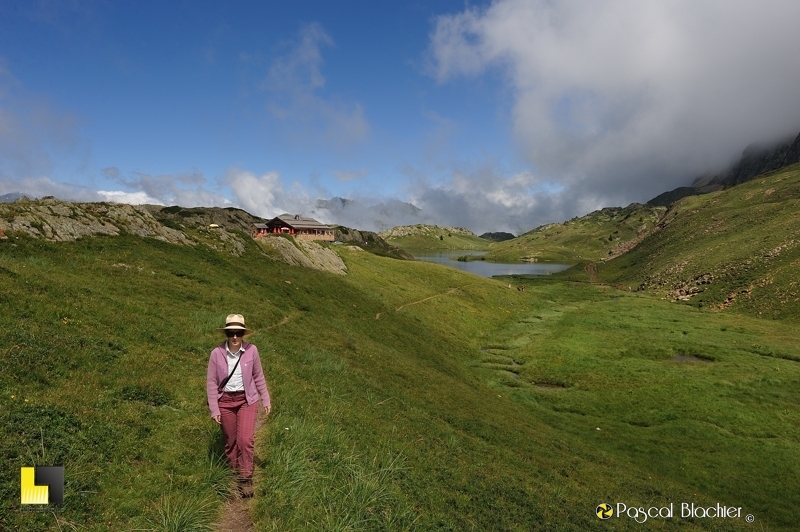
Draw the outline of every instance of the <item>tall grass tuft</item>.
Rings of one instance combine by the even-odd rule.
[[[337,426],[335,418],[327,411],[321,414],[328,422],[308,418],[291,420],[279,415],[272,420],[272,450],[265,466],[265,476],[258,483],[267,499],[264,509],[269,517],[267,524],[273,530],[321,530],[344,531],[369,530],[409,530],[417,519],[400,495],[401,491],[397,485],[399,473],[406,468],[403,457],[385,448],[366,453],[358,452],[357,446],[343,429]]]
[[[215,453],[210,456],[208,466],[206,473],[205,484],[212,486],[215,493],[222,498],[230,498],[236,489],[234,475],[228,466],[225,456]]]
[[[217,501],[211,498],[194,494],[174,493],[161,497],[156,508],[156,517],[150,520],[154,531],[163,532],[209,532],[213,530],[213,522],[216,516],[218,505]]]

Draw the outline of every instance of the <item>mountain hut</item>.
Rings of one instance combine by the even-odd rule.
[[[334,233],[333,228],[314,219],[297,215],[283,214],[270,220],[264,224],[253,224],[251,227],[253,238],[258,238],[283,234],[292,235],[294,238],[302,240],[313,240],[334,241]]]

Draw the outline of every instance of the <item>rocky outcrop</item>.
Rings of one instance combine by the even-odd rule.
[[[335,226],[334,232],[336,241],[348,244],[353,244],[361,249],[365,250],[378,255],[405,260],[414,260],[413,256],[404,250],[395,246],[389,244],[377,234],[371,231],[362,231],[341,226]]]
[[[381,231],[378,235],[384,239],[394,239],[414,235],[435,236],[453,234],[477,237],[477,235],[468,229],[457,227],[442,227],[434,225],[418,224],[407,226],[398,226],[386,231]]]
[[[201,207],[187,208],[179,206],[166,207],[153,205],[145,205],[152,215],[165,225],[183,231],[191,238],[199,241],[217,251],[231,254],[235,256],[240,256],[245,252],[246,244],[251,238],[251,226],[255,223],[265,223],[265,219],[254,216],[241,209],[230,207],[223,208],[217,207]]]
[[[181,245],[204,245],[221,252],[241,256],[247,249],[247,242],[252,240],[249,233],[251,224],[262,220],[240,209],[228,208],[189,208],[146,205],[140,206],[112,203],[75,203],[62,201],[52,197],[46,197],[39,200],[19,199],[13,203],[0,204],[0,241],[8,234],[16,238],[22,235],[58,242],[70,241],[97,235],[115,236],[125,233]],[[286,263],[344,275],[347,269],[342,259],[332,250],[312,241],[296,241],[281,237],[257,239],[259,246],[267,257]]]
[[[230,230],[237,229],[249,235],[251,226],[255,223],[263,223],[267,220],[250,214],[243,210],[231,207],[224,208],[216,207],[200,207],[188,208],[177,206],[168,207],[153,205],[143,206],[150,211],[156,219],[168,225],[182,225],[201,228],[207,228],[214,225]]]
[[[145,207],[111,203],[74,203],[62,201],[52,197],[46,197],[36,201],[24,199],[7,204],[0,204],[0,229],[6,233],[20,232],[33,237],[53,241],[71,241],[79,238],[96,235],[117,235],[123,232],[156,239],[176,244],[195,245],[183,232],[160,224]]]
[[[316,242],[290,239],[280,236],[260,238],[256,240],[258,244],[270,258],[287,264],[306,267],[342,275],[346,274],[347,268],[341,257],[329,248],[323,246]]]

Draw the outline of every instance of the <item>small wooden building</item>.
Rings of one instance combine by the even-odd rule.
[[[283,214],[270,220],[264,224],[253,224],[251,227],[253,238],[258,238],[275,235],[283,234],[292,235],[294,238],[302,240],[313,240],[334,241],[334,230],[330,225],[323,224],[312,218],[302,217],[298,215]]]
[[[251,225],[251,231],[253,238],[259,238],[265,236],[269,234],[266,224],[260,223],[255,223]]]

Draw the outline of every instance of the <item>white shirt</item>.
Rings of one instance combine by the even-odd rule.
[[[227,383],[224,389],[225,392],[233,392],[244,391],[244,387],[242,375],[241,361],[237,366],[231,377]],[[232,371],[237,361],[244,352],[243,344],[235,354],[231,352],[226,342],[226,356],[228,367],[228,375]]]

